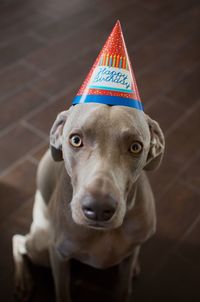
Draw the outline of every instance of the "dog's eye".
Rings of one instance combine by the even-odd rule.
[[[135,142],[131,145],[130,150],[131,152],[135,154],[137,154],[141,152],[142,148],[142,147],[141,143],[137,142]]]
[[[83,145],[81,137],[79,135],[75,134],[76,135],[72,135],[69,140],[70,144],[74,147],[78,148],[82,146]]]

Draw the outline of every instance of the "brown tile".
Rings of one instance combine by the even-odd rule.
[[[83,26],[80,28],[78,33],[76,32],[71,36],[68,34],[64,39],[56,41],[47,46],[33,54],[29,55],[26,59],[30,63],[36,67],[43,70],[43,71],[48,72],[60,68],[62,68],[67,65],[71,66],[70,65],[71,61],[78,65],[78,62],[83,65],[85,60],[88,65],[86,72],[88,72],[88,70],[93,63],[106,38],[108,32],[112,29],[113,23],[112,21],[108,21],[104,22],[102,21],[97,23],[95,27],[92,26],[87,28],[87,35],[85,35],[85,27]],[[97,29],[99,33],[97,37]],[[69,68],[72,70],[73,66]],[[81,60],[84,62],[82,64]],[[97,38],[101,37],[101,39]]]
[[[69,1],[61,0],[57,0],[56,4],[54,1],[48,1],[48,3],[44,3],[42,6],[41,3],[39,0],[35,0],[35,1],[30,4],[29,2],[29,7],[31,4],[32,9],[38,10],[43,12],[46,14],[55,18],[64,18],[62,17],[68,18],[75,12],[73,11],[78,11],[79,13],[80,8],[84,6],[86,4],[83,4],[82,0],[78,0],[67,2]],[[96,1],[88,0],[87,2],[91,4]]]
[[[199,243],[200,223],[200,219],[192,230],[187,235],[181,243],[176,251],[177,252],[172,253],[168,260],[155,277],[150,282],[148,291],[151,290],[156,297],[156,301],[160,300],[162,296],[162,301],[199,301],[199,285],[198,281],[200,277],[200,247]]]
[[[31,154],[32,157],[39,162],[39,161],[47,150],[49,146],[47,143],[46,145],[45,145],[41,147],[36,151],[32,153]]]
[[[149,114],[151,118],[155,119],[159,123],[161,127],[164,132],[165,133],[169,127],[170,127],[184,114],[184,110],[179,106],[171,102],[166,99],[160,97],[148,107],[146,111],[148,115]],[[145,108],[145,103],[144,106]]]
[[[7,1],[3,1],[4,2],[1,8],[1,22],[2,28],[5,28],[11,24],[13,24],[19,19],[22,17],[22,19],[27,12],[27,7],[24,5],[18,5],[20,4],[16,2],[18,1],[13,1],[9,3],[4,3]],[[2,3],[2,1],[0,2]]]
[[[168,262],[159,274],[154,278],[143,275],[139,281],[132,286],[134,290],[133,295],[136,301],[144,301],[167,302],[171,301],[172,302],[185,302],[189,301],[198,302],[199,300],[199,285],[200,271],[198,266],[193,267],[188,261],[176,254],[168,261]]]
[[[197,146],[198,146],[200,142],[200,138],[199,134],[197,130],[199,127],[200,106],[198,106],[187,118],[183,119],[183,121],[170,133],[169,137],[167,137],[166,143],[168,147],[168,151],[177,161],[183,165],[190,160],[190,157],[194,155],[198,152],[198,150]]]
[[[18,124],[16,127],[10,130],[0,137],[0,145],[1,155],[2,153],[0,160],[0,168],[1,172],[5,169],[12,165],[15,161],[21,158],[26,155],[29,151],[37,146],[42,140],[40,137],[30,131],[26,129],[22,126]]]
[[[71,62],[79,59],[86,60],[82,57],[87,53],[90,58],[88,67],[91,66],[104,42],[104,38],[106,38],[105,24],[103,28],[97,24],[94,28],[93,26],[87,28],[87,34],[85,34],[85,28],[83,23],[83,26],[79,28],[79,31],[71,34],[67,33],[65,38],[54,42],[38,51],[30,55],[26,58],[29,63],[42,70],[48,72],[57,68],[62,67]],[[96,33],[97,29],[99,32],[99,36],[101,36],[102,44],[97,37]],[[112,22],[105,22],[110,24],[110,31],[112,27]],[[102,20],[99,25],[103,24]]]
[[[11,65],[11,64],[16,62],[21,59],[25,56],[33,52],[42,47],[43,43],[41,42],[32,35],[24,35],[24,36],[11,42],[5,46],[0,47],[0,66],[1,68],[7,66]]]
[[[34,71],[27,66],[25,66],[21,64],[16,64],[15,66],[11,67],[0,73],[0,96],[2,99],[4,95],[8,94],[12,94],[18,89],[25,86],[28,82],[33,80],[38,76],[39,76],[36,70],[34,70]]]
[[[166,57],[166,53],[170,54],[169,53],[168,49],[165,44],[166,43],[163,43],[162,39],[158,38],[158,35],[154,35],[152,38],[148,38],[148,36],[144,35],[144,40],[142,44],[137,45],[137,43],[130,43],[129,48],[128,50],[133,68],[136,74],[136,80],[139,79],[139,75],[145,71],[143,70],[149,69],[153,69],[157,63],[157,60],[164,56]]]
[[[149,102],[149,101],[164,95],[169,90],[171,83],[175,83],[178,77],[180,77],[180,72],[179,67],[173,65],[173,57],[167,58],[169,57],[163,56],[162,58],[154,63],[154,68],[150,68],[146,70],[141,74],[137,77],[137,73],[136,76],[141,96],[144,101],[145,102]]]
[[[28,124],[29,123],[36,128],[42,131],[46,134],[49,134],[51,127],[58,113],[68,108],[70,103],[73,98],[75,94],[74,95],[75,92],[71,93],[58,99],[44,108],[39,112],[31,117],[32,118],[27,119]]]
[[[71,37],[71,36],[76,34],[78,30],[80,34],[79,42],[84,42],[84,39],[89,36],[90,28],[93,28],[97,30],[100,38],[101,30],[106,31],[106,24],[109,24],[107,35],[116,21],[116,16],[121,20],[124,28],[131,27],[137,27],[137,31],[132,31],[132,34],[137,34],[139,40],[142,38],[142,34],[140,37],[140,30],[144,30],[150,31],[153,24],[158,26],[158,21],[148,12],[143,8],[134,3],[134,18],[128,18],[133,16],[133,11],[128,8],[133,6],[132,1],[125,1],[122,6],[120,0],[114,1],[91,1],[91,0],[84,4],[86,5],[81,5],[68,16],[68,18],[64,17],[59,19],[49,26],[46,26],[37,33],[51,40],[57,40],[61,38]],[[75,17],[79,19],[79,24],[81,24],[81,28],[76,25],[73,21]],[[85,31],[86,35],[82,36],[82,35]],[[142,24],[144,26],[139,26]]]
[[[84,54],[91,53],[90,65],[93,63],[99,51],[102,47],[116,20],[115,14],[109,13],[112,15],[108,18],[105,17],[97,19],[93,26],[92,24],[86,28],[87,22],[80,27],[78,33],[77,31],[67,32],[66,37],[60,41],[59,40],[34,54],[29,56],[27,59],[33,65],[46,71],[52,70],[57,66],[62,66],[67,62],[80,57],[83,57]],[[137,6],[134,8],[135,14],[135,19],[132,18],[131,10],[129,10],[130,3],[122,8],[113,6],[113,11],[116,10],[119,18],[122,19],[124,31],[129,32],[126,37],[126,39],[131,41],[135,40],[135,43],[143,39],[144,35],[158,26],[158,22],[141,8]],[[51,29],[49,35],[57,35]],[[132,31],[133,27],[137,28],[137,31]],[[61,36],[64,31],[61,26]],[[126,16],[129,14],[130,18]],[[78,48],[80,51],[76,52]],[[63,21],[67,23],[67,20]]]
[[[85,2],[85,5],[81,5],[66,18],[66,16],[65,15],[62,19],[60,18],[51,24],[47,26],[45,26],[39,30],[38,29],[38,34],[50,40],[50,41],[55,40],[62,38],[64,38],[69,35],[71,36],[75,31],[76,33],[78,29],[79,31],[79,27],[73,19],[78,18],[80,24],[85,28],[96,19],[97,19],[97,13],[99,9],[100,8],[96,5],[96,1],[90,1],[92,0]]]
[[[180,70],[180,77],[185,71],[188,72],[189,72],[199,66],[199,61],[200,57],[199,53],[200,49],[200,43],[198,37],[198,36],[195,37],[187,40],[188,42],[179,50],[175,52],[172,63],[176,64],[178,70]]]
[[[20,32],[19,29],[23,34],[27,30],[38,28],[38,26],[43,26],[50,20],[54,19],[54,16],[49,14],[47,10],[50,3],[48,5],[45,3],[39,5],[39,0],[35,0],[34,2],[28,2],[23,0],[19,2],[18,0],[6,1],[2,0],[1,3],[4,2],[5,5],[0,6],[1,14],[1,30],[5,32],[11,28],[15,26],[19,36]],[[59,5],[59,0],[57,0],[57,5]]]
[[[153,191],[155,195],[156,199],[160,198],[168,188],[181,171],[182,167],[182,165],[169,154],[167,147],[166,147],[162,163],[157,171],[148,172],[148,176],[149,176]]]
[[[193,0],[191,3],[186,3],[189,5],[188,6],[192,5],[188,9],[182,16],[174,25],[169,33],[169,45],[171,49],[176,49],[181,46],[187,45],[185,43],[187,39],[189,44],[191,37],[198,37],[198,22],[200,15],[200,8],[199,3],[195,0]],[[189,1],[186,0],[185,3]]]
[[[185,78],[184,78],[179,82],[175,84],[172,88],[167,94],[167,98],[169,98],[173,100],[177,104],[179,104],[187,109],[199,101],[199,86],[200,70],[200,66],[198,66],[195,70],[190,73],[187,74]]]
[[[199,200],[199,195],[193,190],[178,182],[176,182],[170,188],[156,203],[157,213],[157,231],[155,236],[145,244],[142,250],[141,258],[141,262],[143,266],[143,271],[149,275],[153,276],[156,272],[160,270],[167,260],[172,251],[176,246],[187,230],[192,224],[194,220],[198,217],[200,209]]]
[[[1,104],[0,119],[0,129],[4,129],[7,126],[11,125],[11,124],[16,122],[20,119],[26,114],[30,113],[31,111],[39,106],[44,103],[45,103],[46,99],[45,97],[40,95],[40,94],[35,92],[29,88],[26,88],[21,91],[4,100]]]
[[[199,219],[192,229],[187,235],[181,243],[177,251],[177,252],[181,257],[185,259],[186,263],[187,261],[189,266],[190,264],[192,269],[193,268],[195,270],[200,269],[200,246],[199,242],[200,226],[200,219]]]
[[[118,13],[120,21],[121,21],[124,34],[126,42],[128,47],[129,52],[129,48],[137,46],[137,44],[141,43],[147,38],[152,35],[152,33],[157,31],[160,28],[161,24],[158,18],[154,18],[154,16],[146,10],[138,5],[134,5],[134,8],[133,6],[131,2],[130,1],[130,5],[126,7],[121,8]]]
[[[91,65],[89,58],[90,53],[88,53],[88,54],[82,57],[72,60],[70,60],[67,64],[63,64],[60,68],[55,71],[48,74],[41,79],[39,79],[33,83],[32,87],[37,89],[37,91],[41,91],[52,96],[65,90],[67,91],[73,89],[71,88],[76,87],[78,88],[81,84],[88,71],[88,67],[89,69]]]
[[[36,170],[36,166],[27,160],[25,160],[12,169],[4,176],[0,177],[0,197],[1,201],[0,206],[0,219],[1,223],[6,220],[9,215],[16,210],[25,202],[32,196],[34,195],[35,189]]]
[[[28,34],[29,33],[38,30],[38,29],[51,23],[54,21],[54,18],[41,12],[34,10],[28,10],[30,11],[25,13],[24,12],[23,17],[17,18],[17,19],[14,23],[10,23],[5,27],[2,26],[0,30],[0,35],[1,39],[0,41],[0,45],[4,45],[7,44],[12,41],[17,39],[22,36],[26,33]]]
[[[186,67],[190,64],[195,64],[197,58],[199,53],[199,42],[198,35],[197,24],[199,17],[199,8],[195,7],[188,12],[188,16],[186,15],[180,18],[174,20],[174,22],[166,24],[165,22],[161,22],[159,30],[153,32],[152,35],[144,35],[144,41],[137,48],[137,43],[131,43],[129,46],[129,53],[133,60],[134,64],[136,64],[136,71],[138,70],[140,72],[144,69],[150,66],[154,70],[154,66],[158,59],[163,58],[164,60],[168,57],[173,58],[173,56],[176,56],[176,60],[181,61]],[[188,18],[190,18],[190,22],[188,22]],[[170,66],[173,66],[172,62]]]
[[[158,34],[149,39],[146,39],[144,43],[138,48],[136,47],[131,50],[131,54],[133,57],[133,62],[135,66],[136,74],[136,78],[138,81],[141,94],[144,100],[154,99],[156,97],[164,95],[173,89],[175,90],[181,80],[192,70],[198,66],[200,45],[196,29],[197,18],[192,21],[193,26],[185,38],[180,39],[175,48],[171,47],[171,36],[170,31],[174,30],[174,26],[170,27],[170,29],[165,29]],[[185,20],[180,24],[187,24]],[[184,94],[184,87],[181,88]],[[182,32],[180,25],[179,31]],[[163,36],[165,36],[164,42],[163,40]],[[187,91],[185,91],[185,95],[187,95]]]
[[[187,11],[191,8],[196,4],[198,4],[196,0],[193,0],[189,2],[187,0],[181,1],[177,1],[176,3],[172,0],[166,1],[162,1],[162,3],[158,0],[154,0],[150,2],[147,0],[140,0],[142,1],[138,1],[138,4],[149,10],[150,12],[154,12],[155,16],[155,17],[159,18],[164,21],[175,18],[176,16],[176,18],[180,15]]]
[[[74,51],[78,48],[73,44],[77,44],[77,40],[75,36],[75,39],[69,43],[69,40],[63,40],[49,45],[30,55],[26,58],[26,60],[37,68],[41,69],[46,72],[54,69],[57,67],[64,66],[62,65],[69,61],[75,56],[77,56],[77,52]]]
[[[190,70],[194,69],[198,65],[199,57],[199,44],[197,47],[189,45],[188,44],[185,48],[177,50],[177,52],[168,52],[164,54],[160,53],[161,57],[155,58],[154,62],[150,61],[149,64],[154,64],[147,67],[148,68],[141,72],[138,77],[137,77],[142,98],[145,100],[154,99],[157,97],[165,95],[169,92],[174,88],[175,90],[180,81],[190,73]],[[182,88],[186,95],[188,91],[183,87]]]
[[[183,235],[188,228],[199,214],[199,209],[198,194],[193,190],[180,183],[176,182],[168,191],[165,196],[163,196],[161,200],[159,200],[157,204],[158,226],[159,233],[166,237],[172,241],[178,239],[180,235]]]
[[[183,171],[179,177],[179,178],[181,182],[189,185],[193,187],[194,189],[199,191],[200,193],[200,176],[199,172],[200,160],[200,156],[195,160],[194,160],[192,164],[186,169]]]

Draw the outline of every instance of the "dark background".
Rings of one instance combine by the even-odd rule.
[[[158,222],[156,235],[143,246],[141,257],[142,275],[134,284],[132,301],[140,302],[147,301],[200,301],[200,178],[199,174],[200,160],[200,101],[199,91],[200,59],[199,34],[200,6],[198,0],[128,0],[75,0],[71,1],[63,0],[0,0],[0,7],[0,172],[0,299],[4,302],[13,302],[13,268],[11,246],[11,236],[16,233],[27,233],[31,220],[31,212],[35,187],[35,175],[38,162],[48,145],[48,135],[50,127],[58,112],[68,107],[117,19],[121,21],[128,49],[146,112],[159,122],[166,136],[166,152],[162,166],[157,172],[149,174],[156,198]],[[34,301],[53,301],[53,287],[50,272],[42,269],[36,269],[37,286]],[[104,281],[109,285],[112,275],[107,279],[100,273],[95,279],[89,269],[75,264],[73,271],[76,275],[87,271],[88,279]],[[85,301],[80,291],[76,291],[75,297],[79,295],[79,301]],[[87,291],[90,285],[87,281]]]

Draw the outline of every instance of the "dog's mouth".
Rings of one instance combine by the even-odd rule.
[[[110,229],[110,226],[102,224],[98,222],[87,222],[87,225],[85,225],[89,228],[99,230],[105,230]]]

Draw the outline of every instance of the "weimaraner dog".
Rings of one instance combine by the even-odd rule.
[[[37,175],[37,187],[33,212],[33,221],[29,233],[25,236],[17,235],[13,236],[13,251],[15,266],[15,281],[17,297],[22,301],[28,301],[32,287],[32,278],[25,258],[27,257],[36,265],[51,266],[54,279],[57,302],[71,302],[69,291],[69,259],[76,259],[93,267],[103,269],[118,265],[122,268],[116,288],[116,301],[127,302],[131,291],[132,277],[139,272],[138,261],[138,256],[141,245],[155,232],[156,222],[154,199],[150,185],[144,170],[152,170],[157,168],[161,162],[164,150],[164,136],[157,122],[153,120],[142,111],[128,107],[88,103],[73,106],[68,110],[60,113],[54,123],[50,133],[50,143],[51,149],[46,152],[39,164]]]

